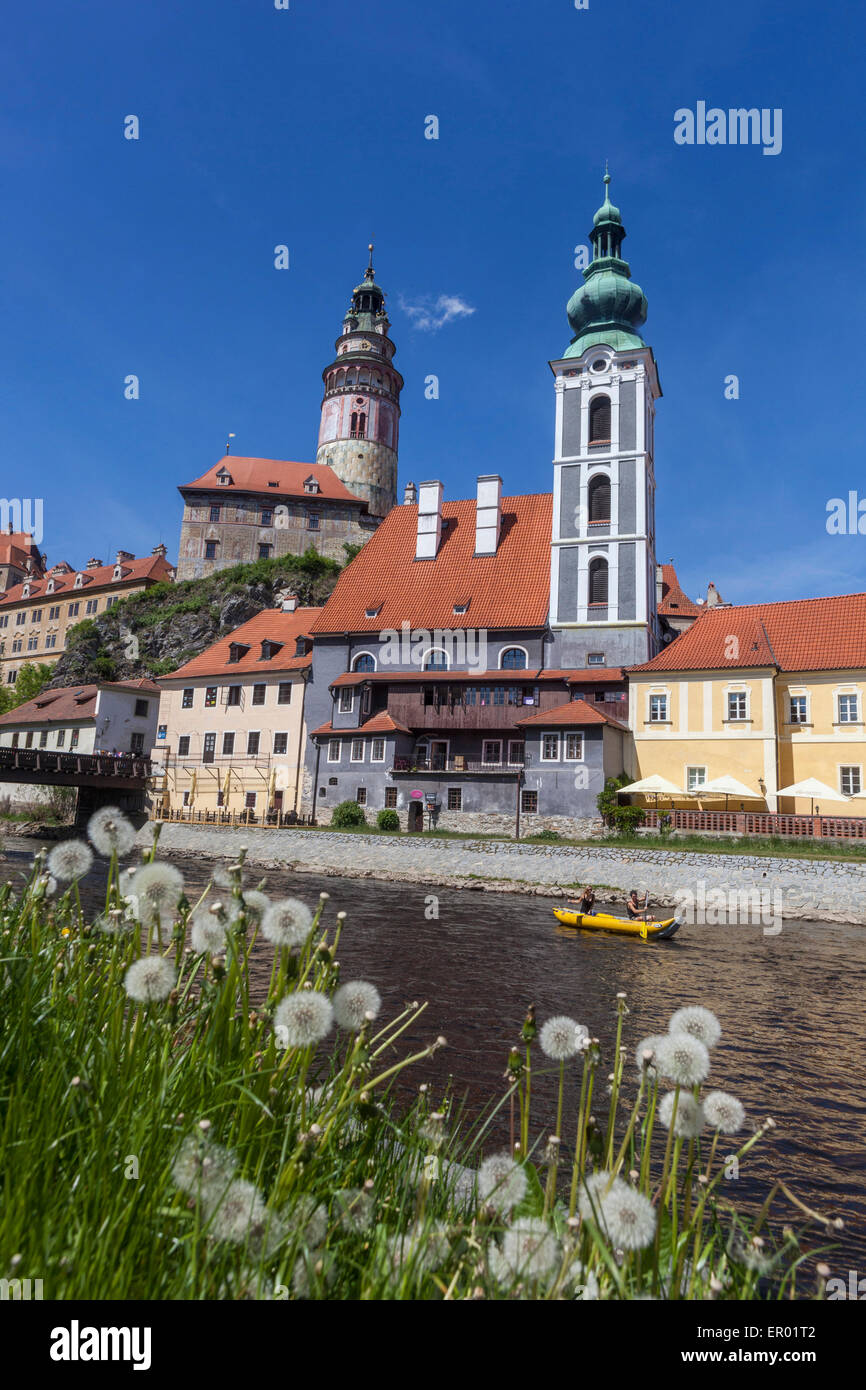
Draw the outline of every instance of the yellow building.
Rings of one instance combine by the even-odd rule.
[[[161,694],[156,744],[152,752],[156,773],[151,799],[156,815],[223,820],[242,817],[253,823],[273,822],[299,811],[302,789],[306,738],[305,697],[313,657],[309,626],[321,609],[299,607],[290,599],[281,609],[266,609],[171,674],[159,679]]]
[[[97,617],[122,599],[160,582],[173,581],[176,570],[166,561],[166,547],[160,543],[148,557],[136,558],[128,551],[118,550],[114,564],[104,565],[94,557],[78,572],[65,562],[59,562],[43,574],[34,569],[0,595],[0,682],[5,685],[15,684],[20,666],[26,662],[52,665],[64,652],[69,630],[84,619]]]
[[[866,801],[844,800],[864,791],[866,668],[866,593],[837,597],[707,609],[695,623],[649,663],[629,669],[629,703],[634,777],[657,775],[698,795],[703,784],[723,776],[733,777],[754,791],[755,800],[744,803],[745,809],[808,813],[814,808],[809,798],[777,797],[778,789],[813,778],[832,788],[838,796],[819,803],[822,814],[862,814]]]

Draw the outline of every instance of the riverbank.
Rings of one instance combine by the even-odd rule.
[[[815,920],[866,926],[866,866],[837,861],[758,857],[619,847],[607,844],[584,848],[502,841],[348,834],[329,831],[233,829],[166,823],[161,830],[160,853],[177,857],[234,860],[245,845],[248,863],[267,869],[471,890],[553,897],[571,897],[577,884],[593,883],[604,897],[623,897],[633,886],[663,907],[679,905],[683,894],[693,894],[696,911],[720,911],[719,921],[737,914],[720,908],[721,894],[730,908],[758,894],[765,912],[783,920]],[[151,844],[152,827],[146,824],[138,834],[142,847]]]

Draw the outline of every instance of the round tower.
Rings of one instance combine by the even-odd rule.
[[[388,336],[390,325],[385,308],[385,292],[375,282],[371,243],[369,263],[362,283],[354,288],[351,303],[344,320],[342,333],[335,343],[336,357],[323,373],[324,392],[316,463],[330,465],[348,489],[365,500],[372,516],[383,516],[396,505],[400,394],[404,381],[393,365],[394,345]]]

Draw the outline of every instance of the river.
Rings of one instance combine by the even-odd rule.
[[[863,983],[866,978],[866,931],[861,927],[792,921],[775,937],[749,926],[684,927],[673,941],[661,943],[567,931],[556,924],[549,900],[462,890],[446,890],[366,880],[250,870],[247,885],[264,880],[271,896],[295,895],[314,906],[322,889],[330,894],[327,913],[348,912],[339,950],[343,979],[368,978],[380,988],[386,1012],[397,1013],[409,999],[428,1000],[430,1005],[404,1037],[412,1051],[442,1033],[449,1047],[416,1068],[412,1078],[442,1085],[448,1075],[473,1112],[502,1093],[504,1065],[530,1002],[535,1004],[539,1023],[555,1012],[571,1014],[601,1040],[607,1070],[615,1035],[614,999],[625,990],[630,1011],[623,1034],[632,1056],[639,1038],[665,1029],[672,1011],[683,1004],[702,1003],[717,1013],[724,1034],[713,1054],[712,1083],[740,1097],[753,1124],[770,1114],[779,1127],[747,1156],[739,1181],[726,1184],[725,1196],[750,1208],[762,1200],[768,1184],[780,1177],[811,1207],[846,1221],[836,1249],[827,1258],[835,1275],[866,1266],[866,1174],[864,1170]],[[535,1137],[547,1133],[555,1112],[556,1079],[552,1072],[534,1077]],[[205,860],[179,861],[191,896],[208,882],[210,867]],[[83,897],[96,904],[105,866],[99,866],[83,883]],[[7,850],[5,872],[28,865],[20,844]],[[262,946],[254,976],[266,988],[270,955]],[[798,1215],[783,1200],[773,1207],[777,1227]]]

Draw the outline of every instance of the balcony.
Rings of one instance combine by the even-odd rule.
[[[503,763],[495,764],[485,763],[480,760],[457,755],[451,758],[437,757],[429,759],[418,759],[410,757],[395,757],[391,772],[396,776],[409,774],[430,775],[454,775],[518,776],[524,769],[524,765]]]

